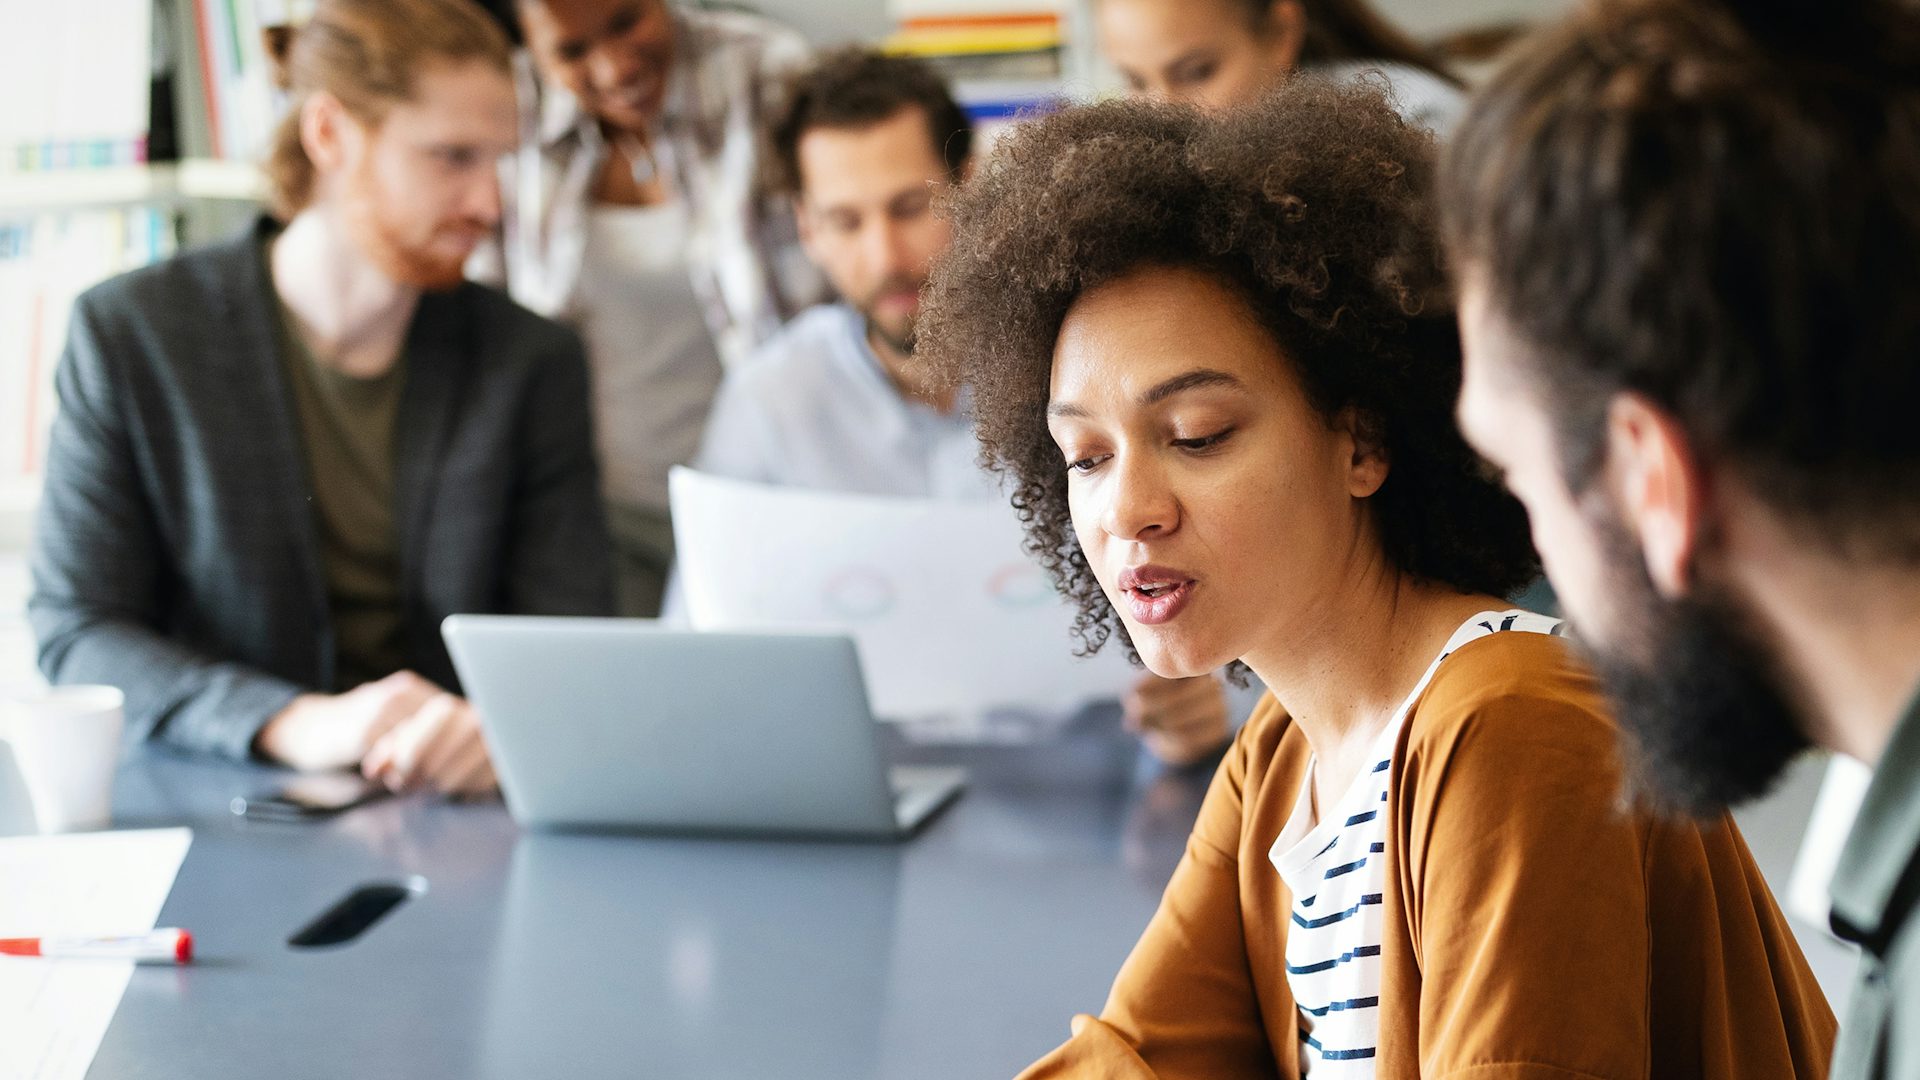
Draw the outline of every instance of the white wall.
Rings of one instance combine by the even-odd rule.
[[[886,0],[748,0],[745,4],[799,30],[817,45],[825,46],[860,41],[871,42],[885,36],[891,29]]]
[[[1512,22],[1536,22],[1550,19],[1573,7],[1573,0],[1446,0],[1440,3],[1423,3],[1418,0],[1373,0],[1375,7],[1402,27],[1418,36],[1428,37],[1462,29]]]
[[[38,685],[42,682],[34,664],[33,639],[25,621],[24,613],[28,582],[24,557],[10,554],[0,554],[0,690]]]

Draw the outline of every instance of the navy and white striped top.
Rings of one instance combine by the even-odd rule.
[[[1526,611],[1477,614],[1456,631],[1371,747],[1368,766],[1329,811],[1315,821],[1312,763],[1290,818],[1270,850],[1270,859],[1294,896],[1286,946],[1287,980],[1298,1005],[1302,1071],[1318,1080],[1372,1079],[1377,1045],[1386,870],[1386,820],[1393,757],[1410,708],[1451,653],[1467,642],[1502,631],[1560,634],[1560,621]]]

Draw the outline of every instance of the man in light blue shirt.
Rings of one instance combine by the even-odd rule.
[[[978,498],[996,491],[977,465],[972,430],[950,392],[929,388],[912,356],[915,315],[932,262],[950,244],[951,228],[932,208],[939,190],[970,168],[971,124],[936,73],[918,63],[850,49],[830,56],[794,84],[790,110],[774,120],[774,163],[798,210],[802,243],[844,299],[803,312],[726,379],[714,406],[696,467],[707,472],[766,483],[908,497]]]
[[[773,132],[774,161],[796,205],[802,243],[843,299],[803,313],[726,378],[717,398],[695,467],[709,473],[765,483],[884,495],[962,499],[1000,497],[999,486],[980,466],[963,395],[932,385],[912,355],[919,297],[935,260],[951,242],[950,225],[933,210],[940,191],[970,169],[971,125],[937,74],[922,62],[853,49],[829,55],[797,81]],[[1127,721],[1158,758],[1180,764],[1203,761],[1223,746],[1230,736],[1229,705],[1216,679],[1164,680],[1147,675],[1122,701]]]
[[[975,499],[998,494],[990,476],[980,469],[971,424],[953,401],[903,388],[889,361],[904,360],[868,329],[867,318],[850,303],[817,306],[803,313],[756,353],[753,361],[727,378],[716,402],[695,467],[705,472],[763,483],[894,496]]]

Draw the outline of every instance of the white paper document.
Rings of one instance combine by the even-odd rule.
[[[1089,660],[1073,655],[1072,611],[1022,547],[1022,530],[1010,506],[999,500],[968,502],[855,495],[778,487],[719,478],[679,467],[670,481],[680,583],[692,625],[701,630],[820,629],[847,632],[856,639],[875,715],[896,720],[1012,709],[1057,712],[1094,700],[1116,698],[1138,677],[1115,642]]]
[[[181,828],[0,839],[0,937],[99,936],[135,933],[152,930],[191,842],[191,830]],[[83,1080],[133,973],[133,962],[0,957],[0,1080]]]

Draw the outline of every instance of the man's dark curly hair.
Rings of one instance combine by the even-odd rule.
[[[772,151],[768,163],[768,177],[774,190],[790,195],[799,195],[803,187],[798,148],[805,135],[817,129],[865,129],[892,119],[907,109],[918,108],[926,120],[931,146],[945,164],[950,176],[958,176],[972,154],[973,124],[937,70],[929,62],[915,57],[888,55],[862,46],[846,46],[821,55],[813,66],[792,77],[785,88],[785,101],[770,123],[768,135]]]
[[[1401,119],[1381,85],[1337,84],[1301,77],[1249,108],[1213,120],[1186,108],[1125,100],[1071,110],[1019,126],[945,204],[956,228],[953,247],[936,268],[921,315],[919,356],[941,379],[969,387],[984,464],[1008,478],[1030,549],[1080,611],[1074,628],[1086,653],[1116,634],[1133,649],[1075,538],[1067,501],[1067,469],[1049,434],[1045,413],[1055,344],[1068,309],[1082,293],[1146,267],[1190,267],[1235,289],[1290,360],[1311,404],[1328,419],[1351,406],[1363,436],[1385,449],[1390,475],[1369,501],[1388,560],[1408,575],[1471,591],[1507,595],[1538,574],[1523,510],[1487,474],[1455,428],[1452,412],[1460,380],[1460,346],[1437,244],[1431,196],[1435,151],[1432,136]]]

